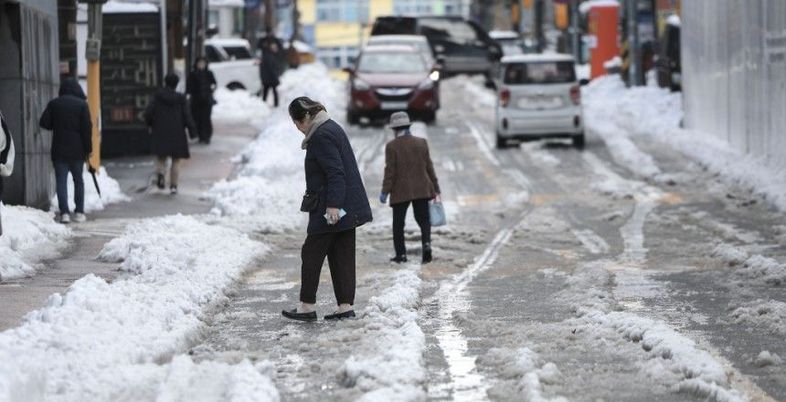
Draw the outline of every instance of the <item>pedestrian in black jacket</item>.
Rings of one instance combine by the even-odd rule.
[[[323,317],[327,320],[354,317],[356,228],[372,220],[371,210],[352,147],[343,129],[334,121],[330,119],[323,105],[306,97],[298,97],[289,106],[289,114],[297,128],[306,136],[301,146],[306,152],[305,160],[306,194],[301,210],[309,213],[308,234],[302,248],[300,308],[281,312],[287,318],[306,321],[317,320],[315,308],[317,290],[322,264],[327,257],[339,311]]]
[[[263,101],[266,102],[269,90],[272,90],[274,102],[274,107],[278,107],[279,103],[279,99],[277,91],[277,87],[280,83],[279,78],[281,74],[281,62],[284,54],[283,43],[273,34],[272,30],[268,28],[265,36],[259,40],[257,46],[261,53],[262,58],[260,66],[260,75],[263,87],[262,91]]]
[[[69,223],[71,219],[68,202],[68,190],[67,183],[68,173],[72,175],[74,186],[75,213],[73,219],[77,222],[84,222],[86,218],[84,211],[84,191],[83,170],[85,162],[92,152],[92,124],[89,110],[84,93],[78,82],[72,78],[66,78],[61,84],[58,97],[49,102],[40,119],[39,125],[45,129],[53,131],[51,153],[56,179],[56,189],[61,223]]]
[[[0,115],[0,200],[2,200],[3,186],[3,178],[12,175],[15,157],[15,151],[13,141],[11,137],[10,131],[1,112]],[[2,218],[0,215],[0,235],[1,237],[3,232],[2,227]]]
[[[194,67],[187,80],[186,92],[190,95],[190,101],[192,116],[194,117],[200,143],[209,144],[211,139],[213,130],[211,114],[215,102],[213,94],[217,84],[213,72],[208,69],[208,63],[206,58],[202,57],[197,57]],[[195,133],[190,133],[193,139]]]
[[[186,126],[190,134],[197,133],[196,128],[184,95],[175,91],[179,80],[178,75],[170,74],[165,77],[165,87],[156,92],[147,107],[144,114],[145,121],[152,133],[152,141],[151,146],[153,154],[156,158],[157,172],[157,185],[159,189],[165,189],[165,178],[167,159],[171,157],[170,180],[170,188],[171,194],[177,194],[180,164],[182,159],[190,158],[187,135],[185,130]]]

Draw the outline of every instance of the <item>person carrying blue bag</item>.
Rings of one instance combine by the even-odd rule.
[[[386,144],[384,177],[380,199],[381,203],[385,204],[390,196],[390,205],[393,210],[393,241],[396,255],[390,261],[397,263],[408,262],[404,235],[405,221],[408,208],[412,204],[416,221],[421,229],[422,249],[422,263],[432,262],[430,201],[440,202],[440,188],[430,155],[428,144],[425,139],[413,136],[410,131],[411,122],[407,112],[396,112],[391,115],[389,126],[394,132],[395,138]]]

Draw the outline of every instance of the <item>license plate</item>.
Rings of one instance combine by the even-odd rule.
[[[408,102],[404,101],[402,102],[382,102],[381,105],[381,109],[384,110],[406,110],[408,106]]]
[[[519,100],[518,105],[520,109],[534,110],[543,109],[547,109],[558,108],[562,106],[562,100],[558,97],[538,97],[534,98],[526,97]]]

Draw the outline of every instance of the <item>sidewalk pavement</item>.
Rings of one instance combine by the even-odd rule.
[[[118,181],[124,193],[130,197],[132,201],[109,205],[104,210],[88,214],[88,222],[80,224],[71,223],[74,234],[70,245],[59,258],[44,263],[46,267],[32,277],[0,283],[0,331],[18,326],[25,314],[44,305],[49,295],[58,292],[62,293],[75,281],[91,273],[110,281],[119,275],[116,264],[97,261],[96,257],[106,242],[121,235],[128,224],[144,218],[176,214],[199,214],[208,212],[213,204],[201,195],[215,182],[228,177],[232,174],[234,165],[230,159],[239,153],[260,131],[248,125],[216,125],[212,143],[208,146],[196,144],[191,145],[191,158],[182,163],[178,195],[170,196],[168,188],[162,192],[153,186],[143,192],[156,167],[151,156],[119,158],[103,161],[109,175]]]

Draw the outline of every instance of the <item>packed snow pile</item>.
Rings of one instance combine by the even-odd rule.
[[[735,309],[731,312],[731,316],[734,322],[740,324],[745,324],[752,327],[763,328],[774,334],[782,337],[786,336],[786,303],[781,301],[773,300],[766,301],[762,300],[748,303]]]
[[[100,197],[96,189],[91,175],[86,168],[83,172],[83,179],[85,187],[85,213],[103,210],[107,206],[115,203],[129,201],[129,197],[123,193],[118,182],[108,175],[104,167],[101,167],[96,174],[96,177],[101,193]],[[74,196],[74,187],[72,177],[70,174],[68,180],[68,201],[70,212],[73,213],[75,209]],[[56,195],[52,199],[51,204],[54,211],[59,213],[58,201]]]
[[[271,112],[270,106],[263,102],[261,98],[243,90],[231,90],[224,88],[218,88],[214,93],[216,104],[213,109],[212,117],[213,123],[224,124],[260,124],[264,118],[268,116]]]
[[[206,194],[215,201],[213,213],[228,217],[233,224],[244,229],[269,232],[280,232],[296,228],[303,223],[306,217],[299,209],[301,198],[305,190],[305,179],[303,171],[304,151],[300,148],[304,136],[294,126],[285,106],[275,110],[266,121],[266,127],[255,140],[239,156],[240,168],[235,178],[218,182]],[[293,70],[289,70],[282,76],[280,90],[284,106],[297,96],[308,96],[323,103],[334,119],[344,106],[345,94],[341,83],[329,77],[327,68],[321,64],[309,64]]]
[[[416,401],[425,399],[424,383],[427,379],[423,359],[426,343],[425,335],[417,323],[421,281],[418,275],[420,269],[418,265],[412,264],[406,268],[395,273],[392,277],[392,284],[372,297],[361,315],[363,335],[355,353],[347,359],[341,369],[340,380],[346,386],[360,388],[364,393],[359,401]]]
[[[626,88],[619,76],[608,76],[594,80],[584,90],[585,120],[587,129],[602,137],[616,161],[640,176],[657,180],[662,177],[660,170],[651,156],[638,149],[631,140],[630,136],[646,136],[669,145],[730,181],[762,196],[782,211],[786,211],[786,167],[774,165],[763,159],[734,150],[726,143],[710,134],[679,128],[683,116],[681,95],[653,86]]]
[[[168,388],[176,394],[198,382],[199,387],[225,388],[220,395],[240,397],[234,389],[251,390],[258,395],[247,400],[277,400],[277,393],[265,376],[247,363],[232,366],[213,363],[193,364],[188,357],[175,357],[169,364],[162,364],[188,347],[198,335],[204,309],[224,298],[224,290],[240,277],[251,262],[267,252],[268,247],[232,229],[205,224],[194,218],[180,215],[146,220],[130,226],[125,235],[108,242],[99,257],[106,261],[122,261],[121,268],[129,273],[110,283],[91,274],[73,283],[67,292],[50,296],[46,306],[27,315],[23,325],[0,334],[0,397],[15,400],[57,400],[62,401],[107,400],[123,401],[156,400],[158,391],[166,394]],[[211,393],[206,390],[195,400],[208,400]]]
[[[72,235],[72,230],[54,221],[52,214],[31,208],[19,206],[6,206],[0,202],[0,219],[2,219],[3,233],[0,237],[0,281],[35,275],[37,263],[43,259],[55,257],[67,245],[67,241]]]

